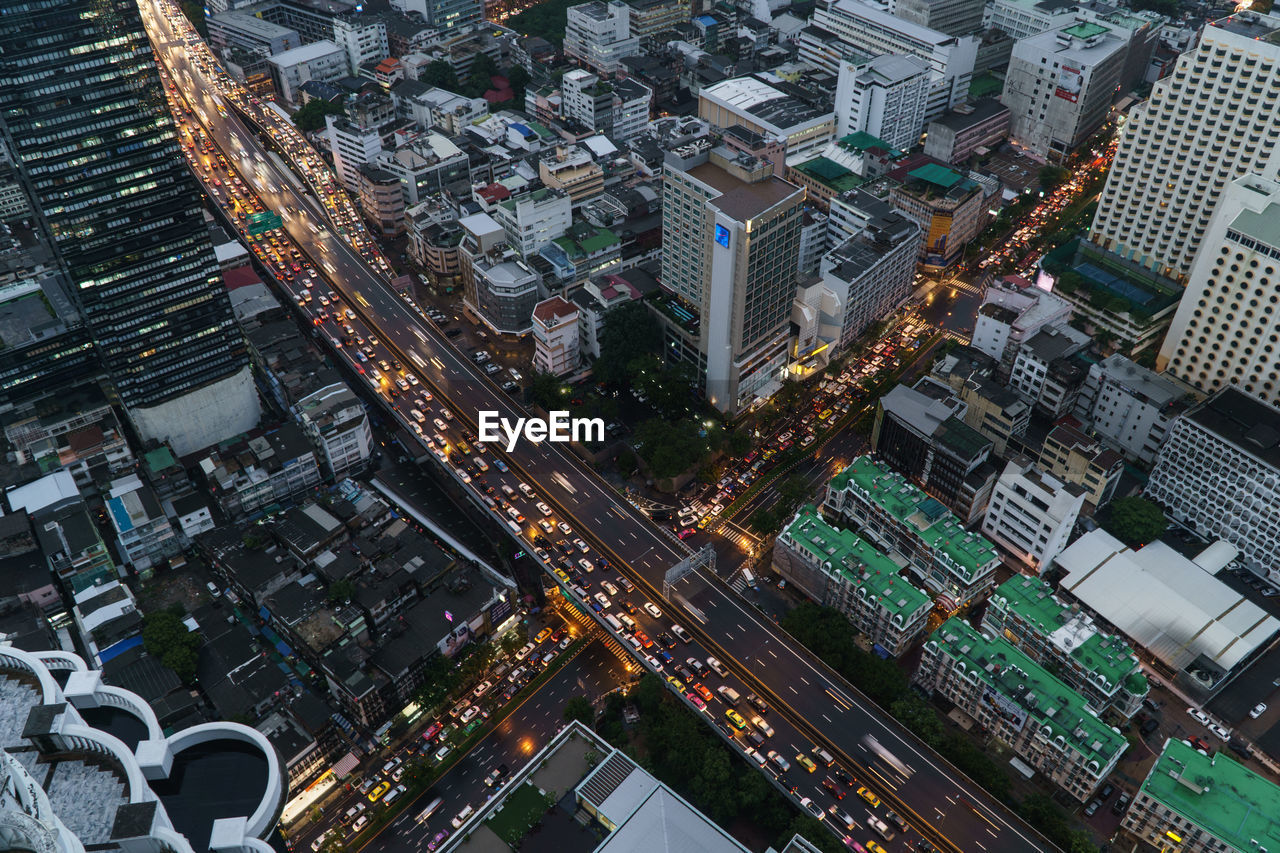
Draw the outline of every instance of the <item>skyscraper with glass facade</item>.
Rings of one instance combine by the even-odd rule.
[[[202,216],[200,188],[184,164],[174,124],[165,103],[157,68],[134,0],[31,0],[5,6],[0,17],[0,127],[31,192],[37,218],[56,248],[117,397],[144,438],[168,440],[179,455],[254,427],[260,413],[242,334],[236,324]]]

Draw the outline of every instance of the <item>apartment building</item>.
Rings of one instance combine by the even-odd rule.
[[[373,15],[358,14],[336,17],[333,22],[333,41],[344,50],[347,59],[348,73],[356,77],[360,74],[362,66],[369,62],[377,62],[390,57],[386,23]]]
[[[1068,544],[1085,500],[1084,490],[1076,484],[1062,481],[1040,470],[1028,457],[1018,457],[1008,462],[994,485],[987,512],[982,522],[982,532],[1031,571],[1041,573],[1048,569],[1054,559]]]
[[[925,27],[955,36],[963,36],[975,33],[982,29],[984,6],[983,0],[897,0],[893,5],[893,13],[904,20]]]
[[[920,259],[926,267],[945,268],[957,262],[970,241],[977,237],[987,222],[989,205],[980,184],[949,168],[926,160],[913,167],[907,165],[891,174],[902,182],[891,188],[889,197],[892,204],[918,223],[925,233]]]
[[[262,433],[219,445],[196,464],[226,516],[236,520],[252,518],[274,505],[291,502],[323,482],[315,450],[300,427],[290,422],[284,422],[277,427]]]
[[[559,376],[566,376],[575,373],[579,366],[579,312],[575,306],[559,296],[554,296],[535,305],[533,310],[532,327],[535,346],[533,364],[535,370]]]
[[[236,47],[255,53],[270,55],[281,53],[302,46],[302,39],[297,31],[262,19],[247,12],[237,11],[227,11],[206,17],[209,45],[219,52]]]
[[[113,481],[104,499],[107,511],[125,562],[132,566],[143,578],[150,577],[154,566],[180,553],[182,549],[181,543],[154,491],[134,473]]]
[[[932,83],[932,68],[923,60],[914,56],[887,54],[864,61],[846,59],[841,61],[835,98],[836,138],[842,138],[854,132],[865,132],[882,140],[893,148],[908,150],[916,146],[925,125],[925,116]]]
[[[1091,230],[1091,239],[1105,249],[1173,279],[1185,282],[1221,199],[1232,180],[1251,174],[1274,178],[1280,160],[1280,16],[1244,11],[1211,22],[1201,30],[1197,45],[1179,56],[1174,71],[1155,84],[1148,100],[1130,111]]]
[[[897,17],[879,6],[855,0],[834,0],[825,7],[816,9],[812,19],[813,27],[835,36],[840,44],[833,46],[841,56],[851,52],[871,58],[885,54],[903,54],[917,57],[928,63],[933,73],[933,81],[925,118],[928,122],[967,100],[978,47],[978,39],[972,36],[956,36]],[[799,59],[808,61],[803,50]]]
[[[1040,468],[1057,479],[1080,486],[1083,490],[1088,511],[1098,508],[1112,499],[1124,468],[1124,459],[1121,454],[1066,423],[1056,425],[1046,436],[1038,462]]]
[[[1274,405],[1280,405],[1280,359],[1275,350],[1280,321],[1271,308],[1280,297],[1280,182],[1249,175],[1228,185],[1191,270],[1188,284],[1156,362],[1171,375],[1209,394],[1231,384]]]
[[[923,633],[932,607],[931,598],[900,575],[900,569],[892,560],[850,531],[833,527],[825,522],[812,505],[801,508],[775,541],[772,566],[780,575],[815,601],[840,610],[857,630],[890,655],[899,656]]]
[[[922,239],[922,231],[916,223],[878,200],[874,200],[880,211],[858,234],[849,237],[821,258],[820,277],[825,288],[834,298],[834,309],[821,320],[831,328],[822,337],[837,344],[840,351],[849,346],[874,323],[896,311],[910,296],[913,290],[916,261]]]
[[[372,457],[374,445],[369,418],[360,400],[345,383],[335,383],[320,389],[300,399],[295,409],[297,417],[304,431],[317,450],[326,476],[335,481],[350,475],[365,465]]]
[[[1149,691],[1149,684],[1135,652],[1124,638],[1102,631],[1088,613],[1057,598],[1049,584],[1040,578],[1016,575],[994,589],[980,625],[983,632],[1001,637],[1042,666],[1050,667],[1067,685],[1080,692],[1094,711],[1100,715],[1111,710],[1127,720],[1137,712]]]
[[[1088,373],[1075,403],[1075,414],[1090,430],[1128,458],[1148,465],[1152,463],[1164,442],[1173,419],[1188,407],[1188,393],[1167,377],[1149,370],[1116,353],[1090,365]]]
[[[459,251],[464,288],[464,303],[494,331],[503,334],[527,334],[531,329],[533,308],[543,296],[541,277],[525,263],[510,243],[501,225],[488,215],[481,213],[459,219],[463,236]]]
[[[268,59],[272,80],[277,94],[283,103],[296,106],[301,104],[300,87],[311,79],[326,82],[336,80],[348,73],[346,51],[331,41],[325,40],[305,45],[273,55]]]
[[[1051,325],[1066,326],[1072,316],[1071,305],[1050,293],[1032,288],[1018,289],[997,283],[987,289],[976,318],[970,346],[997,360],[997,374],[1005,379],[1009,376],[1018,352],[1024,343],[1045,327]]]
[[[1273,579],[1280,579],[1280,410],[1239,388],[1227,387],[1176,418],[1157,456],[1145,490],[1147,495],[1161,504],[1169,516],[1206,536],[1222,539],[1239,548],[1242,561]]]
[[[564,235],[573,223],[573,203],[571,197],[564,191],[548,188],[541,188],[508,199],[495,206],[492,213],[494,219],[504,230],[510,243],[522,257],[529,258],[553,240]]]
[[[966,164],[981,148],[994,147],[1008,137],[1011,118],[1009,108],[994,98],[980,98],[973,104],[961,105],[928,123],[923,151],[927,155],[945,163],[956,165]]]
[[[998,637],[988,638],[958,617],[945,621],[926,641],[921,663],[912,680],[920,687],[944,697],[1014,751],[1020,759],[1079,802],[1086,802],[1114,769],[1129,745],[1124,735],[1101,720],[1077,689],[1061,680],[1010,643]]]
[[[1262,851],[1274,843],[1271,839],[1272,816],[1280,812],[1280,786],[1240,763],[1225,749],[1207,756],[1175,737],[1169,737],[1120,822],[1122,829],[1156,849],[1175,849],[1183,853],[1226,853],[1230,851]]]
[[[1010,140],[1036,159],[1061,162],[1093,135],[1107,117],[1118,87],[1129,47],[1127,38],[1100,24],[1080,21],[1066,27],[1019,39],[1013,47],[1001,100],[1010,110]]]
[[[539,177],[546,188],[562,191],[568,195],[575,211],[598,197],[604,192],[605,180],[604,169],[588,149],[580,145],[559,145],[552,151],[544,153],[538,160]]]
[[[949,611],[980,601],[989,592],[1000,557],[994,545],[982,536],[966,531],[942,504],[868,456],[860,456],[828,484],[822,512],[829,519],[845,523],[919,578],[944,610]]]
[[[1071,411],[1088,372],[1089,366],[1078,356],[1092,341],[1090,336],[1068,325],[1045,326],[1021,346],[1014,359],[1009,378],[1009,386],[1033,404],[1036,411],[1050,420],[1056,420]]]
[[[603,75],[612,76],[617,73],[619,61],[624,58],[639,53],[639,40],[630,31],[631,10],[627,3],[618,0],[592,1],[568,7],[563,47],[565,59],[583,65]]]

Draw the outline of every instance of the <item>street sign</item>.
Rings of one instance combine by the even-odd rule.
[[[280,216],[271,212],[262,212],[250,215],[247,220],[248,226],[248,234],[255,236],[282,227],[282,220]]]

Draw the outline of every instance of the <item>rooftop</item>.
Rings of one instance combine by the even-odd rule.
[[[1188,411],[1185,416],[1200,427],[1275,470],[1280,468],[1280,410],[1236,388],[1228,386]]]
[[[1210,26],[1249,38],[1274,43],[1280,43],[1280,16],[1272,15],[1261,15],[1255,12],[1244,11],[1211,22]]]
[[[1241,210],[1232,222],[1230,228],[1235,231],[1250,237],[1274,249],[1280,249],[1280,204],[1273,203],[1268,205],[1261,212],[1247,209]]]
[[[829,488],[839,491],[853,485],[927,545],[945,555],[972,578],[983,568],[1000,559],[995,546],[983,536],[966,531],[945,507],[906,480],[902,475],[880,466],[869,456],[864,455],[857,458],[831,481]]]
[[[737,221],[743,222],[757,217],[774,207],[797,195],[803,195],[804,190],[774,175],[764,180],[752,183],[745,182],[715,163],[707,162],[688,170],[688,175],[721,193],[709,203]]]
[[[1280,787],[1234,760],[1225,750],[1206,757],[1176,738],[1169,738],[1141,787],[1142,792],[1233,849],[1240,850],[1259,849],[1257,839],[1276,839],[1276,816],[1280,814]]]
[[[702,89],[699,96],[751,117],[755,122],[771,132],[785,135],[795,128],[830,120],[832,113],[819,110],[783,90],[781,80],[770,80],[764,75],[758,74],[732,78]]]
[[[931,598],[899,574],[900,567],[889,558],[849,530],[833,528],[820,516],[811,504],[801,508],[784,534],[820,558],[825,557],[825,569],[831,573],[839,574],[868,593],[887,611],[905,618],[932,606]]]
[[[1100,631],[1086,614],[1055,597],[1049,584],[1038,577],[1015,575],[993,591],[987,611],[1007,611],[1081,666],[1085,673],[1105,679],[1108,689],[1113,690],[1129,679],[1134,679],[1127,687],[1135,694],[1146,692],[1146,680],[1133,649],[1121,637]]]
[[[1102,768],[1107,768],[1128,746],[1127,738],[1104,722],[1088,707],[1085,699],[1077,690],[1056,678],[1026,655],[1002,638],[988,638],[958,617],[953,617],[941,625],[928,642],[937,644],[940,651],[955,660],[966,663],[966,675],[972,673],[1009,701],[1026,712],[1027,724],[1034,723],[1046,728],[1049,740],[1060,738]]]
[[[281,67],[286,67],[315,60],[328,55],[344,53],[334,42],[327,40],[322,40],[276,54],[268,58],[269,62]]]

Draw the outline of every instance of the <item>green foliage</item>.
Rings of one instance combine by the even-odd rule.
[[[321,98],[313,98],[296,111],[292,118],[296,127],[303,132],[310,132],[326,127],[325,115],[341,115],[343,111],[341,100],[334,102]]]
[[[588,697],[577,695],[570,698],[565,704],[562,715],[563,720],[567,723],[577,720],[591,728],[595,720],[595,711]]]
[[[522,34],[540,36],[558,46],[563,41],[567,20],[567,8],[582,1],[580,0],[547,0],[549,1],[532,7],[506,21],[507,26]]]
[[[197,32],[203,37],[207,38],[208,33],[203,3],[196,0],[181,0],[180,7],[183,14],[191,23]]]
[[[618,452],[614,461],[619,474],[624,477],[628,477],[634,474],[638,467],[638,462],[634,453],[628,448],[624,448]]]
[[[674,422],[655,418],[644,422],[635,431],[641,455],[655,476],[661,478],[673,477],[698,464],[709,451],[707,439],[699,435],[700,426],[698,422],[690,419]]]
[[[241,541],[245,548],[251,550],[260,550],[266,547],[269,541],[268,536],[264,533],[254,529],[251,529],[242,534]]]
[[[463,93],[471,97],[481,97],[487,91],[492,88],[491,77],[499,72],[493,59],[487,54],[483,52],[477,52],[473,60],[470,72]]]
[[[530,399],[537,405],[549,411],[564,408],[569,398],[567,393],[568,386],[557,376],[549,372],[535,371],[530,379],[529,390]]]
[[[428,64],[423,70],[420,76],[420,81],[426,85],[441,88],[453,92],[459,92],[460,84],[452,67],[448,62],[442,59],[437,59]]]
[[[328,601],[334,603],[349,601],[356,591],[354,585],[349,579],[341,579],[330,584],[327,594]]]
[[[1072,294],[1088,283],[1084,276],[1072,269],[1067,269],[1059,275],[1055,285],[1055,289],[1067,294]]]
[[[1101,514],[1100,523],[1109,532],[1127,545],[1136,547],[1149,543],[1157,539],[1166,531],[1168,524],[1160,507],[1150,500],[1136,496],[1120,498],[1110,502]]]
[[[1065,168],[1058,166],[1050,165],[1046,165],[1039,170],[1038,177],[1039,183],[1041,188],[1047,191],[1052,189],[1065,181],[1070,176],[1070,172]]]
[[[507,69],[506,76],[513,93],[513,99],[518,108],[523,108],[525,100],[525,92],[530,80],[530,74],[522,65],[516,64]]]
[[[148,653],[158,658],[163,665],[174,671],[183,682],[189,684],[195,680],[198,659],[199,635],[189,631],[179,615],[169,610],[153,612],[143,617],[142,626],[143,645]]]
[[[1089,833],[1072,827],[1065,813],[1051,798],[1039,793],[1034,793],[1027,796],[1018,806],[1018,811],[1023,818],[1056,845],[1069,853],[1092,853],[1096,848]]]
[[[615,307],[605,314],[599,340],[601,355],[594,365],[595,376],[602,381],[619,385],[630,382],[634,363],[643,356],[654,355],[660,352],[662,343],[662,331],[660,325],[641,301],[632,301]]]

